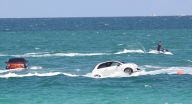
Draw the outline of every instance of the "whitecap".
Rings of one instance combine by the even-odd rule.
[[[51,55],[56,56],[67,56],[71,57],[78,56],[94,56],[105,55],[109,55],[106,53],[56,53]]]
[[[192,60],[187,60],[188,62],[192,62]]]
[[[18,74],[10,72],[11,73],[3,74],[5,75],[0,75],[0,78],[5,78],[18,77],[26,77],[37,76],[41,77],[46,76],[53,76],[61,74],[61,72],[55,72],[41,73],[36,73],[38,72],[34,73],[20,74]]]
[[[151,88],[152,86],[146,84],[145,86],[144,84],[145,88]]]
[[[36,47],[35,50],[39,50],[41,48]]]
[[[61,73],[64,75],[71,77],[77,77],[81,75],[72,74],[68,73]]]
[[[118,44],[118,46],[122,46],[124,44]]]
[[[0,54],[0,56],[6,56],[8,55],[2,54]]]
[[[11,55],[9,56],[18,57],[48,57],[52,55],[48,52],[38,52],[36,53],[26,53],[22,55]]]
[[[109,26],[109,24],[104,24],[104,26]]]
[[[129,75],[125,73],[120,71],[107,76],[105,76],[99,77],[100,78],[112,78],[129,77],[134,77],[150,75],[167,74],[181,74],[177,72],[182,71],[184,75],[185,74],[189,74],[192,75],[192,67],[165,67],[157,70],[148,71],[144,70],[143,70],[136,72],[130,75]],[[83,75],[74,74],[63,72],[51,72],[41,73],[35,72],[35,73],[19,74],[12,72],[14,71],[5,70],[0,70],[1,76],[0,74],[0,78],[4,78],[17,77],[29,77],[36,76],[40,77],[53,76],[62,75],[70,77],[79,77],[79,76],[91,78],[99,78],[95,77],[94,77],[92,73],[88,73]],[[7,73],[8,72],[10,73]]]
[[[44,67],[40,66],[32,66],[28,68],[34,70],[42,69]]]
[[[80,69],[75,69],[75,71],[80,72],[82,70]]]
[[[48,73],[36,73],[32,75],[35,76],[41,76],[39,77],[48,76],[55,76],[63,73],[59,72],[50,72]]]
[[[139,49],[140,50],[129,50],[125,49],[122,51],[120,51],[113,54],[120,54],[133,53],[146,53],[144,51]]]
[[[12,55],[10,56],[19,57],[64,57],[64,56],[68,57],[83,56],[95,56],[106,55],[110,55],[107,53],[55,53],[43,52],[40,52],[36,53],[26,53],[22,55]]]
[[[54,72],[40,73],[35,72],[35,73],[20,74],[17,74],[13,72],[10,72],[2,75],[0,75],[0,78],[4,78],[19,77],[30,77],[34,76],[43,77],[53,76],[62,75],[70,77],[78,77],[82,75],[71,74],[71,73],[58,72]]]
[[[192,74],[192,67],[166,67],[168,68],[158,69],[160,70],[146,71],[142,71],[138,73],[139,74],[134,76],[147,75],[151,75],[166,74],[178,74],[178,71],[183,71],[183,74]]]
[[[145,65],[140,67],[146,68],[150,68],[157,69],[164,68],[166,67],[158,66],[149,65]]]
[[[4,73],[9,71],[10,70],[5,70],[2,69],[1,68],[0,73]]]

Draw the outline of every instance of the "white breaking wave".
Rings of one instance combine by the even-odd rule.
[[[169,52],[159,52],[156,50],[151,50],[148,52],[145,51],[141,49],[133,50],[124,49],[124,50],[114,53],[115,54],[120,54],[133,53],[139,53],[143,54],[144,53],[157,54],[162,54],[169,55],[173,55],[173,53],[168,51]]]
[[[191,60],[187,60],[188,62],[192,62]]]
[[[112,74],[108,76],[100,77],[103,78],[108,78],[125,77],[133,77],[149,75],[167,74],[188,74],[192,75],[192,67],[169,67],[167,68],[166,68],[155,70],[150,71],[142,70],[138,72],[136,72],[131,75],[129,75],[125,73],[119,72]],[[83,76],[81,77],[97,78],[93,76],[92,73],[88,73],[84,75],[80,75],[68,73],[62,72],[54,72],[40,73],[34,72],[36,73],[19,74],[17,74],[8,70],[0,70],[1,76],[0,74],[0,78],[4,78],[19,77],[30,77],[35,76],[42,77],[51,76],[62,75],[70,77],[78,77]],[[2,74],[6,72],[8,72],[10,73]]]
[[[142,68],[140,69],[150,69],[148,68],[153,69],[162,69],[166,67],[158,66],[149,65],[145,65],[140,67]]]
[[[63,75],[71,77],[78,77],[82,75],[71,74],[69,73],[62,73]]]
[[[28,53],[17,55],[8,55],[0,54],[0,56],[5,56],[20,57],[66,57],[64,56],[68,57],[83,56],[97,56],[106,55],[119,54],[134,53],[144,53],[144,51],[142,50],[131,50],[123,49],[125,50],[114,53],[74,53],[76,52],[72,53],[59,53],[45,52],[30,53]]]
[[[36,47],[35,50],[39,50],[41,48]]]
[[[70,53],[61,52],[55,53],[57,52],[38,52],[28,53],[17,55],[16,55],[0,54],[0,56],[5,56],[20,57],[74,57],[78,56],[76,57],[80,56],[78,57],[83,56],[95,56],[110,55],[115,55],[113,54],[117,55],[120,54],[135,53],[143,54],[144,53],[157,54],[161,54],[172,55],[174,54],[170,52],[161,52],[159,53],[159,52],[155,50],[151,50],[148,52],[143,51],[142,49],[132,50],[125,49],[123,50],[118,52],[112,53],[103,53],[105,52],[97,53],[78,53],[74,52]]]
[[[139,49],[140,50],[129,50],[125,49],[122,51],[120,51],[113,54],[120,54],[133,53],[146,53],[144,51]]]
[[[124,44],[118,44],[118,46],[122,46]]]
[[[6,56],[8,55],[2,54],[0,54],[0,56]]]
[[[55,53],[54,56],[71,56],[69,57],[78,56],[94,56],[105,55],[109,55],[106,53]]]
[[[21,55],[12,55],[10,56],[19,57],[49,57],[53,56],[57,57],[64,56],[72,57],[77,56],[93,56],[106,55],[110,55],[107,53],[54,53],[44,52],[41,52],[37,53],[28,53]]]
[[[0,75],[0,78],[5,78],[18,77],[30,77],[34,76],[43,77],[50,76],[63,75],[71,77],[78,77],[79,75],[72,74],[68,73],[56,72],[40,73],[36,73],[38,72],[34,73],[22,74],[10,73],[12,72],[5,74],[4,75]]]
[[[130,76],[136,76],[147,75],[151,75],[166,74],[191,74],[192,76],[192,67],[168,67],[170,68],[158,69],[160,70],[146,71],[144,70],[138,73],[135,73]],[[183,73],[180,73],[181,72]]]
[[[9,70],[5,70],[1,69],[0,72],[1,73],[9,72]]]
[[[60,72],[51,72],[47,73],[33,73],[23,74],[9,73],[8,74],[0,75],[0,78],[4,78],[17,77],[25,77],[38,76],[40,77],[45,76],[53,76],[61,74]]]
[[[28,68],[34,70],[43,69],[43,67],[41,66],[32,66]]]

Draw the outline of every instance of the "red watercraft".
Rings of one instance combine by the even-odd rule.
[[[6,65],[6,69],[11,69],[9,70],[14,69],[23,69],[27,68],[27,60],[26,60],[23,58],[12,58],[7,61],[9,62],[6,62],[7,66]]]

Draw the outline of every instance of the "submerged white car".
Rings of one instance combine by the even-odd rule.
[[[132,75],[131,74],[140,70],[138,67],[139,66],[133,63],[125,63],[118,61],[106,61],[108,62],[103,62],[96,65],[92,72],[92,75],[95,77],[103,77],[112,75],[116,73],[123,73],[128,75]]]

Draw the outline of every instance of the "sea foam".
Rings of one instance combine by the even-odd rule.
[[[173,55],[173,53],[168,51],[169,52],[159,52],[156,50],[151,50],[148,52],[146,53],[155,54],[164,54],[169,55]]]
[[[125,73],[119,71],[109,75],[110,76],[103,76],[100,78],[114,78],[119,77],[117,78],[122,77],[134,77],[150,75],[167,74],[181,74],[177,72],[183,71],[182,72],[182,74],[187,74],[192,75],[192,67],[164,67],[150,66],[150,68],[158,68],[157,70],[153,70],[147,71],[147,69],[136,72],[131,75],[129,75]],[[17,77],[30,77],[34,76],[43,77],[48,77],[53,76],[62,75],[70,77],[81,77],[79,76],[83,77],[96,78],[91,74],[93,73],[81,74],[83,75],[79,74],[74,74],[63,72],[45,72],[47,73],[30,72],[26,74],[22,74],[14,73],[14,71],[4,70],[0,70],[0,78],[4,78]],[[150,65],[144,65],[148,67]]]
[[[58,53],[44,52],[40,52],[36,53],[28,53],[21,55],[12,55],[10,56],[19,57],[61,57],[65,56],[69,57],[80,56],[94,56],[105,55],[109,55],[106,53]]]
[[[124,49],[124,50],[114,53],[115,54],[120,54],[133,53],[146,53],[144,51],[139,49],[137,50],[132,50]]]

